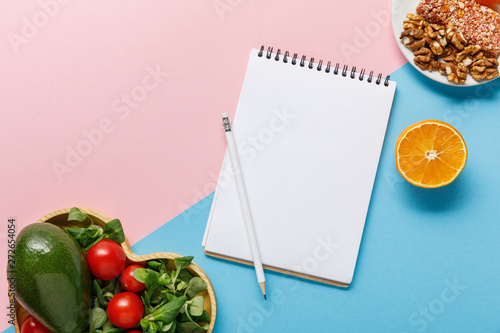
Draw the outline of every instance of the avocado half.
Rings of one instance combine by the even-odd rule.
[[[34,223],[23,228],[17,236],[15,249],[16,299],[24,308],[52,332],[63,333],[81,333],[88,327],[90,312],[91,275],[85,255],[81,247],[64,229],[49,223]]]

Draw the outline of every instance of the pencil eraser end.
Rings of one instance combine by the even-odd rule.
[[[229,116],[227,112],[225,113],[223,113],[221,114],[222,118],[230,117]]]

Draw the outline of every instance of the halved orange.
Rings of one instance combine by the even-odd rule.
[[[434,188],[447,185],[454,181],[464,168],[467,158],[467,148],[464,140],[460,133],[452,126],[444,122],[436,120],[426,120],[414,124],[405,129],[398,138],[395,146],[396,166],[401,175],[410,183],[417,186],[427,188]]]

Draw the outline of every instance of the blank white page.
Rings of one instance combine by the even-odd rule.
[[[242,171],[263,264],[347,284],[351,283],[376,173],[396,86],[395,82],[375,84],[376,77],[368,84],[366,73],[363,81],[350,77],[350,68],[345,78],[340,74],[325,73],[325,64],[319,72],[315,63],[313,69],[308,68],[309,60],[303,66],[291,64],[291,56],[285,64],[280,55],[280,61],[266,58],[266,51],[260,58],[257,51],[252,49],[233,125],[233,133],[238,147]],[[206,251],[243,260],[253,261],[229,157],[226,152],[203,243]]]

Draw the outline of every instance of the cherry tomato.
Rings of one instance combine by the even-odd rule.
[[[138,268],[144,268],[141,266],[136,264],[132,264],[132,265],[127,266],[123,271],[120,277],[120,282],[124,289],[128,291],[136,293],[139,292],[143,291],[145,288],[145,284],[140,282],[134,278],[134,271]]]
[[[21,327],[21,333],[51,333],[48,329],[41,324],[38,320],[31,315],[29,315],[24,321]]]
[[[107,239],[103,239],[90,248],[87,253],[87,259],[92,275],[102,280],[109,280],[119,276],[125,267],[126,261],[126,257],[121,245],[114,241]]]
[[[141,298],[136,294],[131,292],[125,291],[114,296],[109,303],[107,309],[107,314],[110,321],[116,326],[122,328],[130,328],[137,325],[143,317],[144,307]]]

